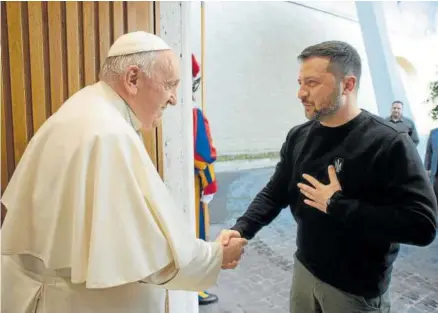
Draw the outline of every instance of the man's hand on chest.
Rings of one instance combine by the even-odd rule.
[[[340,183],[337,177],[336,171],[334,166],[330,165],[328,168],[329,184],[326,185],[322,183],[315,178],[307,174],[303,174],[303,178],[308,182],[308,184],[302,183],[298,183],[297,185],[301,192],[307,199],[304,200],[305,204],[306,204],[319,210],[326,213],[327,209],[328,202],[335,192],[342,190]]]

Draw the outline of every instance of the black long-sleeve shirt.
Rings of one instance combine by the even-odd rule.
[[[435,239],[437,206],[432,189],[414,144],[408,134],[399,132],[380,118],[363,110],[357,117],[342,126],[333,128],[326,127],[314,120],[291,129],[281,150],[281,158],[271,179],[255,198],[245,213],[232,228],[240,232],[243,237],[250,239],[264,226],[273,221],[284,207],[289,206],[298,226],[296,256],[310,272],[323,281],[346,292],[366,297],[373,297],[384,293],[388,287],[393,263],[399,251],[399,244],[409,244],[423,246],[430,244]],[[325,184],[329,183],[328,168],[330,164],[338,166],[338,178],[343,189],[326,214],[305,204],[304,199],[297,186],[298,181],[308,184],[302,177],[303,173],[309,174]]]

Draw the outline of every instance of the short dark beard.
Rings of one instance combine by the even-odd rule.
[[[335,115],[340,108],[341,106],[341,97],[339,88],[335,88],[337,89],[334,91],[330,97],[330,106],[326,108],[324,108],[316,113],[313,119],[319,121],[321,121],[328,117]]]

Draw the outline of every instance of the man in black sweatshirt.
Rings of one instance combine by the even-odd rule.
[[[345,42],[329,41],[306,48],[299,57],[301,64],[298,81],[300,86],[298,95],[303,105],[308,122],[291,129],[281,149],[279,162],[272,177],[231,229],[222,231],[221,235],[224,245],[231,237],[243,237],[251,240],[260,229],[273,221],[284,207],[289,206],[298,226],[297,244],[290,304],[291,313],[314,313],[390,312],[388,291],[393,263],[398,253],[400,244],[426,246],[435,239],[437,207],[435,196],[415,146],[408,134],[398,131],[382,119],[358,107],[357,96],[361,72],[361,60],[356,50]]]

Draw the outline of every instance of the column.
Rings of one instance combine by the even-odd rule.
[[[174,50],[176,54],[180,56],[181,86],[178,93],[179,97],[178,104],[174,107],[169,107],[166,111],[163,118],[164,172],[164,180],[176,202],[181,205],[181,209],[186,213],[187,220],[192,227],[194,237],[196,236],[195,225],[194,180],[193,126],[192,115],[192,89],[191,54],[190,35],[191,31],[190,20],[190,2],[164,2],[160,3],[160,35]],[[199,313],[197,293],[181,291],[169,291],[170,313]]]
[[[404,115],[412,119],[413,117],[407,96],[400,76],[397,62],[391,48],[384,16],[384,10],[381,2],[373,1],[356,1],[355,3],[368,60],[376,99],[380,116],[385,117],[390,114],[391,103],[396,100],[401,100],[404,104]]]

